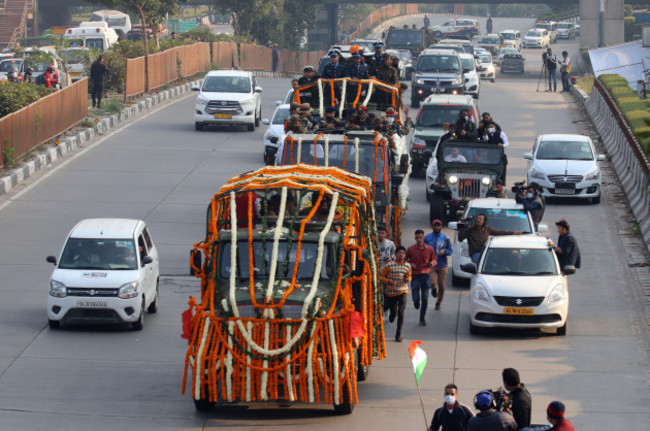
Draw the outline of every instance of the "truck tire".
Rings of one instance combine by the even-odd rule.
[[[369,366],[363,366],[359,365],[359,357],[358,348],[355,354],[355,366],[357,370],[357,381],[359,382],[364,381],[366,380],[369,373]]]
[[[209,397],[207,398],[193,399],[194,405],[196,410],[202,412],[208,411],[212,410],[215,406],[217,402],[211,401],[210,402]],[[205,392],[207,395],[208,391],[207,384],[205,388]]]
[[[438,219],[443,220],[443,213],[444,213],[442,197],[434,192],[430,197],[430,212],[429,214],[430,224],[433,220]]]

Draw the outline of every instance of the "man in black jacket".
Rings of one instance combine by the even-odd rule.
[[[559,235],[557,245],[553,244],[552,239],[547,242],[553,248],[558,258],[561,270],[568,265],[579,269],[581,265],[581,256],[576,237],[570,231],[570,225],[564,218],[555,223]]]
[[[470,419],[474,417],[474,413],[466,406],[458,402],[458,393],[456,384],[450,383],[445,387],[444,398],[445,401],[443,406],[436,409],[432,419],[429,431],[439,431],[441,426],[443,431],[463,431],[467,430],[467,425]]]
[[[92,63],[90,70],[90,77],[93,82],[93,87],[91,95],[93,108],[101,108],[101,98],[102,100],[104,81],[105,75],[108,71],[108,67],[104,63],[103,58],[100,54],[96,61]]]
[[[505,388],[508,392],[508,397],[512,403],[511,411],[517,425],[517,429],[529,427],[531,422],[532,400],[530,394],[523,383],[521,383],[519,374],[517,370],[513,368],[505,368],[502,372],[502,377]]]

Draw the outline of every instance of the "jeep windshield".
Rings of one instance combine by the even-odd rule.
[[[533,228],[530,223],[527,213],[523,208],[519,209],[487,208],[471,207],[466,214],[466,218],[475,219],[478,214],[483,214],[487,216],[487,220],[486,224],[491,227],[496,229],[503,230],[520,231],[524,234],[529,234],[534,232]]]
[[[386,39],[386,43],[388,46],[399,45],[423,45],[423,33],[418,30],[390,30],[387,35]]]
[[[501,147],[494,145],[484,146],[468,145],[461,142],[456,143],[452,140],[444,142],[442,150],[442,160],[446,163],[482,165],[497,165],[502,163],[502,157],[503,151]]]
[[[447,104],[433,105],[423,104],[416,121],[416,127],[438,127],[442,128],[445,124],[454,124],[458,119],[460,111],[464,109],[472,110],[472,106],[453,104]]]
[[[437,71],[447,71],[460,72],[459,58],[455,55],[425,55],[418,58],[416,69],[418,72]]]
[[[203,92],[239,93],[250,93],[251,89],[250,84],[250,79],[246,76],[209,76],[205,78],[202,89]]]
[[[542,141],[539,145],[536,158],[543,160],[593,160],[594,156],[589,143],[584,141]]]
[[[302,142],[300,150],[297,141],[292,145],[284,143],[290,146],[284,152],[282,164],[287,165],[299,163],[321,166],[334,166],[369,177],[374,182],[383,182],[384,174],[384,158],[388,155],[382,154],[382,146],[376,146],[372,143],[358,143],[358,153],[353,143],[354,139],[349,137],[347,145],[343,142],[329,142],[328,158],[326,164],[325,157],[325,142],[320,140],[316,146],[313,142]]]
[[[486,253],[481,272],[482,274],[493,275],[515,276],[517,275],[534,276],[557,275],[557,268],[553,254],[551,250],[547,248],[541,249],[523,249],[489,248]]]

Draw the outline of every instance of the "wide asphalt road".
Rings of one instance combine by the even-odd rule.
[[[351,416],[333,416],[331,406],[305,406],[279,407],[273,404],[222,407],[208,414],[195,412],[190,396],[180,394],[186,343],[181,337],[181,314],[190,295],[199,296],[198,281],[188,276],[188,250],[204,235],[205,209],[212,195],[230,176],[262,166],[262,130],[217,129],[195,132],[192,117],[194,96],[162,107],[112,133],[0,200],[0,430],[140,430],[263,429],[365,430],[424,429],[425,425],[406,347],[414,339],[422,340],[429,359],[421,384],[427,423],[442,400],[443,385],[454,381],[460,388],[460,402],[470,405],[476,391],[501,386],[500,371],[505,367],[516,367],[533,396],[533,422],[545,423],[545,406],[555,398],[567,404],[567,415],[581,430],[647,429],[649,399],[647,328],[635,301],[634,282],[626,266],[625,251],[611,223],[615,201],[608,190],[601,205],[574,203],[548,205],[545,223],[566,217],[580,241],[584,267],[570,279],[571,303],[567,337],[559,337],[517,332],[499,332],[478,336],[469,335],[467,288],[450,288],[441,311],[429,311],[427,328],[417,327],[417,314],[409,301],[403,343],[392,342],[394,327],[387,325],[388,358],[374,365],[367,381],[359,384],[360,403]],[[134,332],[125,327],[47,329],[45,306],[52,265],[45,263],[45,256],[59,253],[66,235],[78,220],[90,217],[129,217],[146,219],[159,250],[161,265],[161,304],[158,314],[146,316],[144,331]],[[588,133],[578,103],[563,93],[536,92],[540,52],[529,54],[531,71],[522,76],[500,77],[494,84],[483,82],[479,108],[491,112],[509,136],[509,185],[525,176],[525,163],[521,156],[540,132]],[[424,179],[412,179],[410,208],[405,219],[404,245],[411,245],[414,228],[427,228],[428,210],[424,197]],[[264,89],[263,117],[271,116],[275,102],[286,94],[288,79],[259,79]],[[553,46],[576,48],[575,42]]]

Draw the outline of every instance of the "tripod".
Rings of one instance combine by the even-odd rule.
[[[545,61],[540,72],[540,74],[537,86],[536,92],[540,92],[539,88],[542,81],[542,79],[543,77],[545,82],[545,86],[549,85],[548,81],[547,83],[547,72],[546,63]]]

